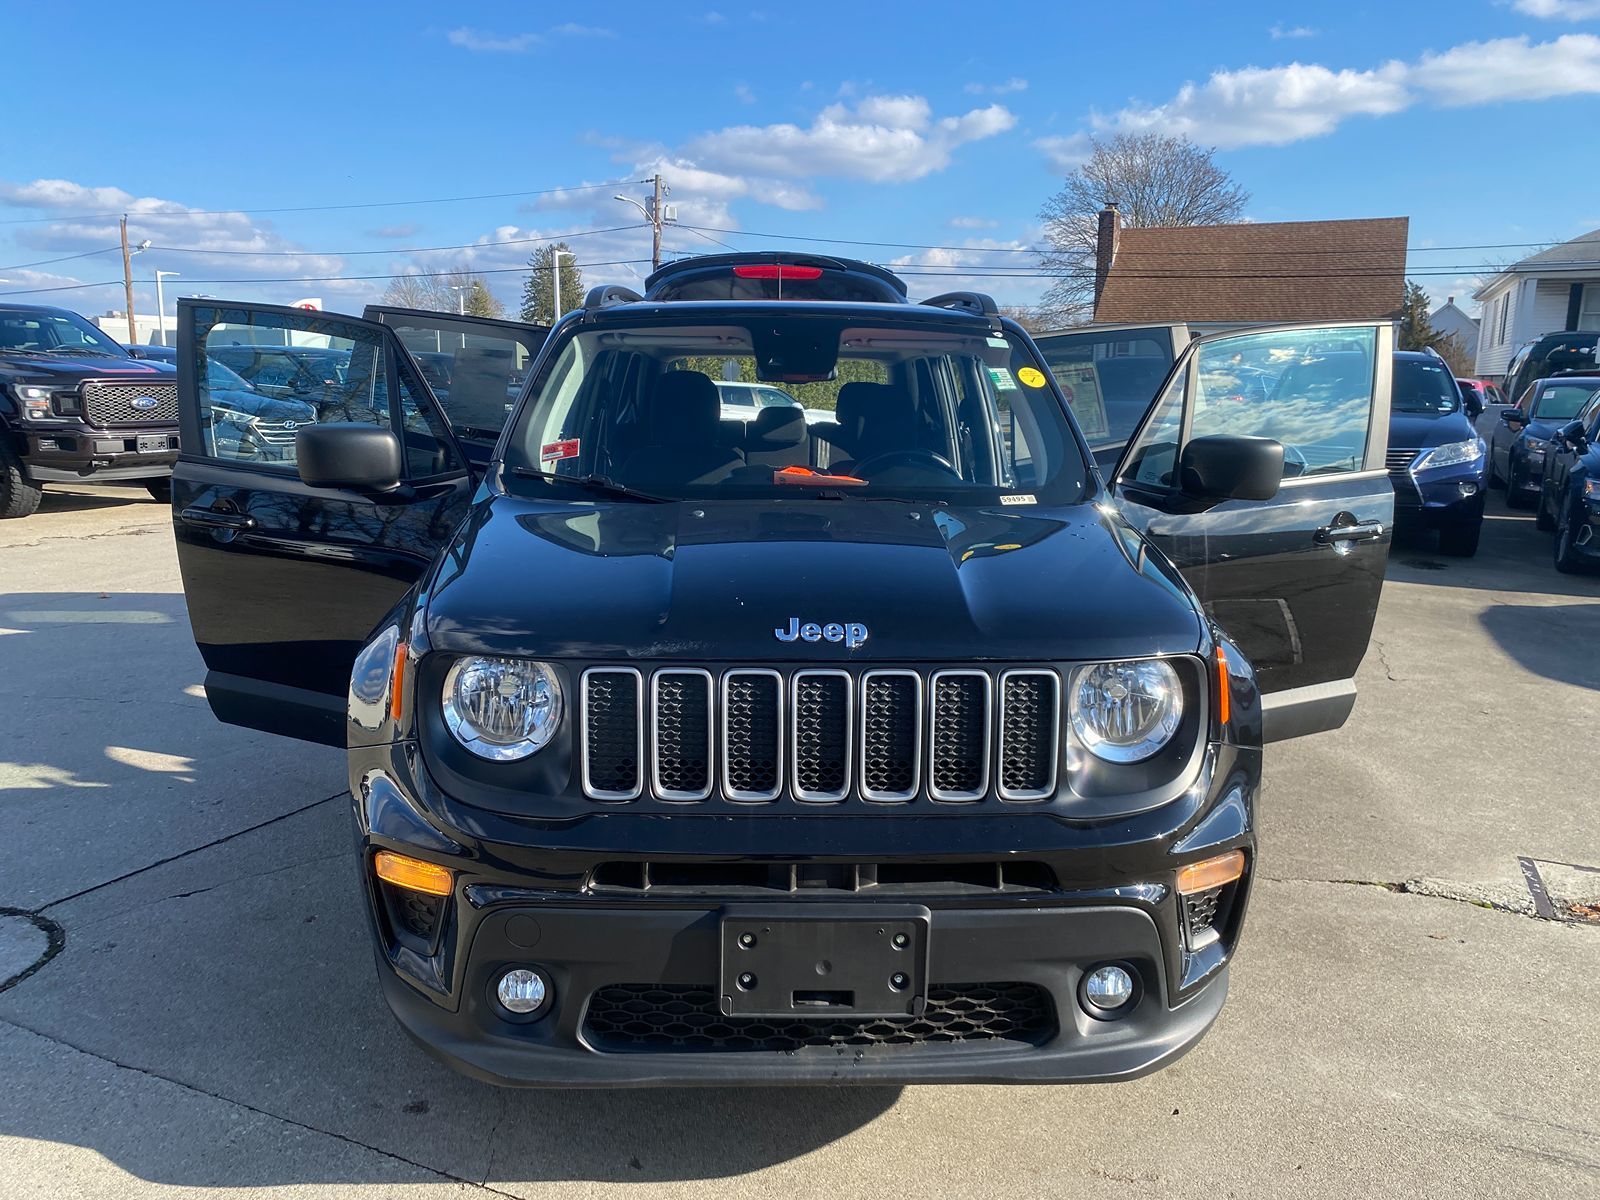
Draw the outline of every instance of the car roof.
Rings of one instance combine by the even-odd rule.
[[[55,306],[50,306],[4,303],[0,303],[0,311],[75,316],[80,315],[73,311]]]
[[[1564,373],[1558,373],[1536,380],[1533,386],[1537,389],[1542,390],[1552,386],[1568,384],[1592,385],[1600,388],[1600,375],[1593,376],[1580,374]]]
[[[641,300],[581,310],[575,318],[586,324],[638,324],[645,320],[661,320],[678,323],[693,320],[766,318],[782,315],[849,319],[854,316],[869,322],[905,323],[962,327],[975,332],[989,327],[993,320],[967,310],[915,303],[849,301],[709,300],[659,301]]]
[[[901,278],[885,268],[861,260],[804,252],[762,250],[724,254],[696,255],[664,264],[652,272],[644,281],[647,295],[678,276],[743,266],[772,265],[818,266],[827,270],[863,274],[889,286],[903,298],[908,294],[907,286]]]
[[[1432,362],[1445,366],[1443,360],[1436,355],[1425,351],[1397,350],[1393,352],[1394,359],[1415,360],[1420,360]]]

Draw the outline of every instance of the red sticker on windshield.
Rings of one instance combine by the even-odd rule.
[[[580,439],[570,439],[544,444],[541,449],[540,462],[545,463],[578,457],[580,453]]]

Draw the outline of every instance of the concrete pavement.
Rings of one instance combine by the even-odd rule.
[[[1593,987],[1600,928],[1533,918],[1518,858],[1536,859],[1559,904],[1600,894],[1600,878],[1554,864],[1600,865],[1591,741],[1600,705],[1600,578],[1570,579],[1552,570],[1547,539],[1495,501],[1478,560],[1444,560],[1427,544],[1397,546],[1355,717],[1344,730],[1269,751],[1261,874],[1224,1015],[1196,1050],[1167,1071],[1129,1085],[1081,1087],[503,1093],[439,1067],[400,1034],[378,996],[351,873],[341,754],[218,726],[203,705],[166,512],[128,489],[49,493],[39,517],[0,526],[0,907],[40,913],[43,926],[0,916],[0,979],[59,927],[65,947],[31,977],[0,993],[0,1194],[138,1197],[266,1191],[292,1196],[576,1195],[743,1196],[1135,1194],[1161,1196],[1573,1196],[1600,1193],[1600,1010]]]

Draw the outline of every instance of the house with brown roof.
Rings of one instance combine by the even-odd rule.
[[[1404,299],[1408,217],[1159,228],[1123,227],[1114,203],[1099,214],[1094,320],[1097,325],[1166,322],[1272,323],[1298,321],[1399,319]]]

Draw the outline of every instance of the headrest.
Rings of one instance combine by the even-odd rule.
[[[803,444],[808,439],[808,430],[803,410],[790,406],[769,406],[761,409],[754,419],[748,423],[745,441],[747,447],[753,449],[772,449],[789,448]]]
[[[702,444],[717,437],[721,411],[719,393],[710,377],[698,371],[669,371],[658,378],[652,391],[648,426],[655,441],[666,444]]]

